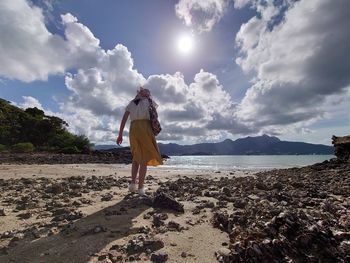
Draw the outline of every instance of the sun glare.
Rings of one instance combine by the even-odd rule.
[[[182,35],[178,40],[177,44],[178,50],[182,53],[187,54],[191,52],[193,48],[193,38],[191,36],[187,35]]]

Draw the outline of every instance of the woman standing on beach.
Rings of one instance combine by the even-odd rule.
[[[157,104],[151,99],[150,91],[141,87],[139,91],[137,91],[137,95],[127,106],[121,122],[118,137],[116,141],[119,146],[123,140],[123,131],[127,120],[130,114],[131,122],[129,132],[130,145],[132,156],[131,182],[129,185],[129,191],[134,192],[138,191],[139,195],[145,195],[144,181],[147,169],[147,166],[155,166],[163,164],[157,143],[151,126],[149,109],[152,102],[153,106]],[[136,182],[137,173],[139,174],[138,181],[138,188]]]

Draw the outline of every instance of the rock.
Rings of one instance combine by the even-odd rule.
[[[229,256],[230,252],[231,253],[230,249],[226,248],[220,248],[216,253],[221,256]]]
[[[6,214],[4,208],[0,208],[0,216],[6,216]]]
[[[256,201],[260,199],[259,196],[252,194],[248,196],[248,198],[254,201]]]
[[[134,238],[128,242],[125,249],[127,254],[130,255],[140,254],[144,252],[148,253],[148,254],[160,249],[164,247],[164,242],[160,240],[155,240],[147,239],[142,235],[139,236]]]
[[[110,201],[113,197],[114,196],[110,193],[109,193],[102,195],[101,200],[102,201]]]
[[[32,217],[32,213],[30,212],[26,212],[28,213],[22,213],[17,215],[17,217],[21,218],[22,219],[30,219],[28,218]]]
[[[231,255],[231,253],[230,249],[225,248],[221,248],[216,252],[215,253],[215,254],[219,262],[229,263],[231,262],[235,262],[231,259],[233,259]]]
[[[181,257],[186,258],[187,257],[187,253],[186,252],[182,252],[181,255]]]
[[[163,226],[165,224],[164,221],[165,220],[168,218],[168,215],[164,213],[160,214],[154,214],[153,217],[153,226],[158,227]]]
[[[350,158],[350,136],[338,137],[333,135],[332,138],[332,144],[334,145],[335,149],[335,154],[339,160],[347,162]]]
[[[229,196],[230,198],[231,194],[231,190],[227,187],[223,187],[221,190],[221,192],[227,196]]]
[[[118,251],[114,250],[110,250],[108,253],[108,258],[113,262],[111,263],[120,262],[123,258],[122,253]]]
[[[170,195],[163,193],[165,192],[159,192],[161,193],[157,193],[153,200],[152,205],[157,208],[162,208],[176,211],[181,213],[185,213],[184,212],[183,204],[182,204],[177,201],[172,197]]]
[[[179,223],[173,221],[169,221],[168,224],[168,228],[171,230],[180,232],[183,228]]]
[[[165,252],[156,252],[158,253],[153,253],[151,256],[151,261],[157,263],[162,263],[167,261],[168,259],[168,254]]]
[[[236,199],[235,201],[234,199],[233,206],[236,208],[243,209],[247,204],[247,202],[241,199]]]
[[[64,190],[63,185],[59,184],[53,184],[49,186],[48,186],[45,191],[47,193],[51,193],[56,195],[58,194],[62,194],[60,193],[64,192]]]

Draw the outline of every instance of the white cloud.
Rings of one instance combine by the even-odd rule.
[[[59,35],[52,34],[47,30],[42,9],[24,0],[2,0],[0,3],[0,52],[1,56],[0,71],[0,76],[10,79],[17,79],[22,81],[29,82],[36,80],[47,80],[49,75],[64,74],[68,69],[77,68],[91,67],[98,63],[98,59],[102,57],[104,52],[99,45],[99,40],[95,38],[90,30],[85,26],[77,22],[76,18],[70,14],[62,15],[62,21],[64,28],[65,38]]]
[[[178,4],[176,4],[175,8],[177,16],[184,21],[187,26],[191,26],[199,30],[200,32],[205,31],[210,31],[213,27],[222,17],[224,15],[228,5],[229,0],[180,0]]]
[[[348,31],[350,2],[345,0],[334,1],[328,0],[304,0],[299,2],[285,1],[284,7],[289,7],[286,12],[280,7],[279,11],[282,18],[279,22],[274,20],[277,7],[271,7],[274,11],[267,11],[269,15],[251,18],[247,23],[242,25],[236,40],[241,53],[236,62],[247,72],[255,73],[254,85],[247,92],[239,106],[238,116],[239,120],[258,130],[288,132],[288,126],[301,127],[325,117],[326,106],[325,102],[329,96],[345,93],[350,84],[350,56],[347,50],[350,45],[350,31]],[[266,10],[266,5],[261,7],[258,3],[257,10]]]
[[[43,106],[41,104],[36,98],[29,96],[22,96],[23,99],[23,103],[20,103],[18,106],[24,109],[30,108],[34,108],[35,107],[39,109],[43,110]]]
[[[62,38],[57,37],[51,34],[46,28],[44,22],[44,17],[40,8],[34,6],[30,6],[28,2],[23,0],[2,0],[0,3],[0,52],[1,56],[0,71],[0,76],[12,79],[17,79],[28,82],[38,79],[47,79],[48,74],[64,73],[65,67],[62,59],[65,49]]]

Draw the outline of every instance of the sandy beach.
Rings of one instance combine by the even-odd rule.
[[[298,169],[275,170],[259,173],[251,171],[217,171],[152,169],[148,171],[146,181],[149,198],[142,198],[135,194],[128,194],[127,186],[130,175],[130,165],[116,164],[5,165],[0,166],[0,262],[155,262],[271,262],[272,258],[280,262],[316,262],[332,262],[345,262],[349,259],[350,243],[350,215],[349,211],[350,169],[348,164],[326,163]]]

